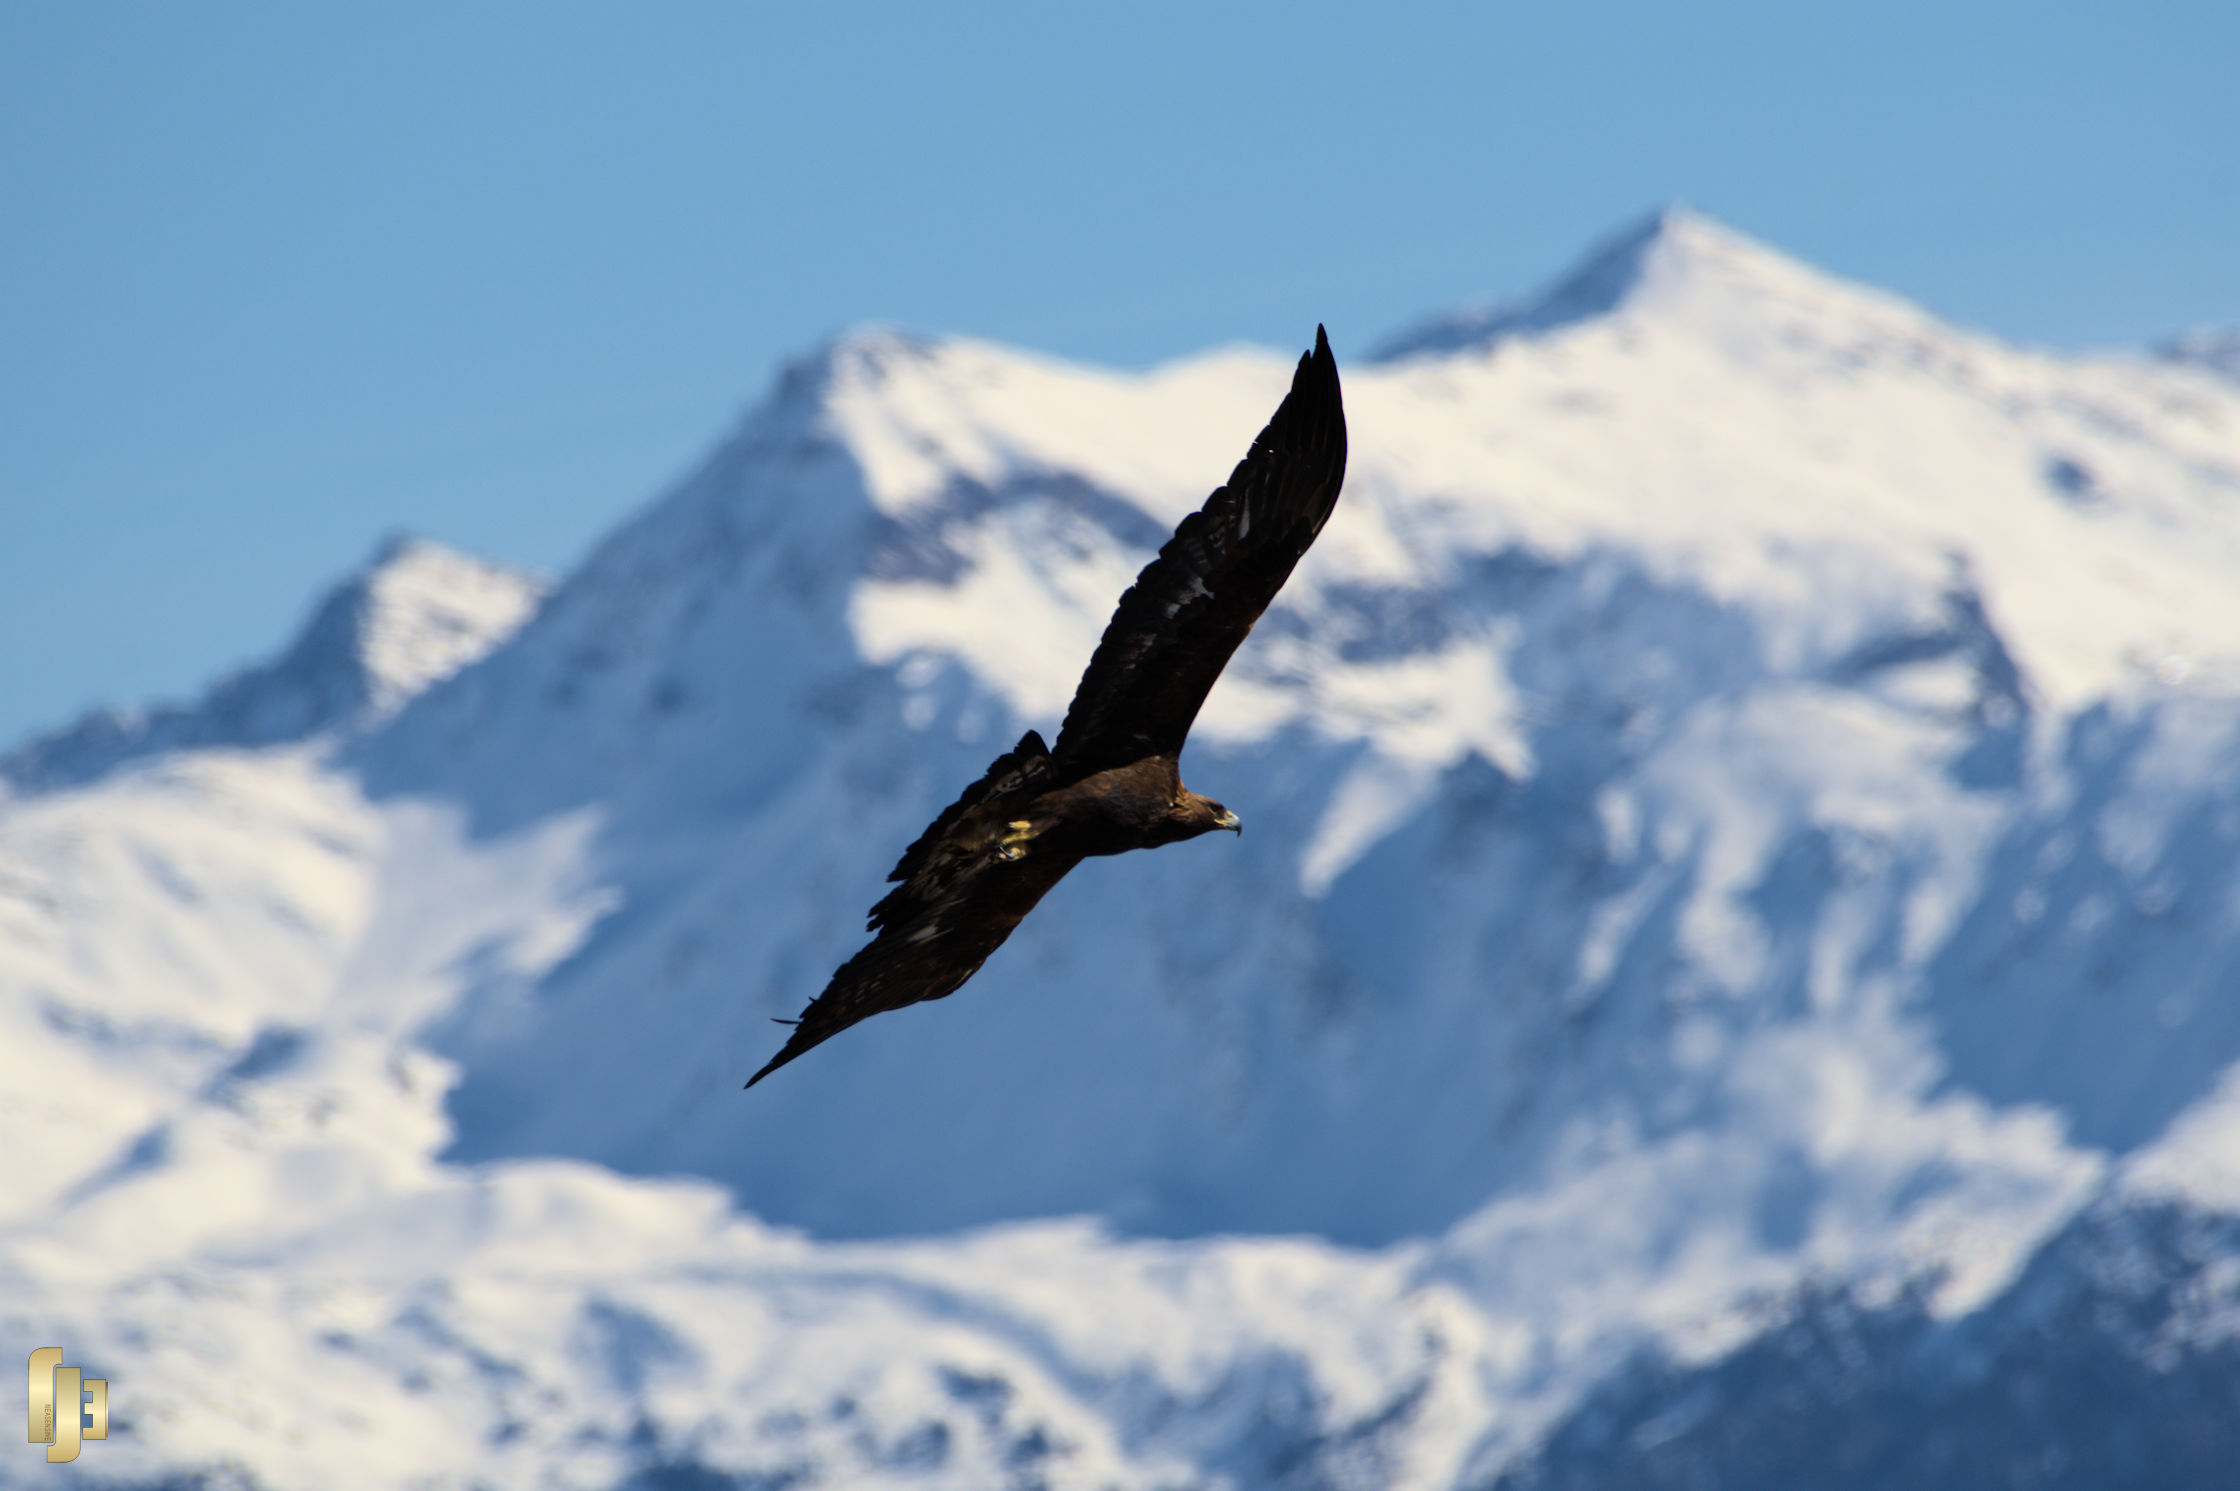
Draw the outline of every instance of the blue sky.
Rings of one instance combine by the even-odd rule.
[[[1605,233],[1665,201],[1683,200],[1796,254],[2015,340],[2065,346],[2136,344],[2240,314],[2240,6],[2015,4],[1127,5],[103,5],[0,1],[0,743],[95,704],[175,697],[283,641],[316,593],[401,526],[507,561],[564,570],[601,531],[693,461],[788,355],[863,319],[992,337],[1081,358],[1138,366],[1237,339],[1294,347],[1326,320],[1342,358],[1426,311],[1528,290]]]

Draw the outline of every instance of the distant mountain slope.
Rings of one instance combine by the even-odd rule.
[[[2201,328],[2172,339],[2157,349],[2160,355],[2173,362],[2197,365],[2229,378],[2240,379],[2240,325]]]
[[[401,536],[386,543],[365,570],[327,593],[296,640],[279,658],[229,675],[192,704],[167,706],[143,713],[96,712],[62,731],[32,740],[0,757],[0,778],[20,790],[42,790],[89,781],[126,762],[174,751],[214,746],[256,747],[298,740],[323,731],[360,729],[387,719],[409,698],[505,641],[533,610],[545,587],[540,580],[479,561],[425,540]]]
[[[1123,376],[987,345],[863,330],[804,359],[689,478],[620,528],[512,633],[340,693],[279,689],[291,728],[187,734],[0,803],[0,1275],[18,1335],[61,1342],[130,1404],[98,1470],[125,1485],[1341,1487],[2213,1485],[2240,1450],[2232,1374],[2240,1189],[2240,388],[2146,358],[2067,358],[2003,347],[1677,211],[1618,239],[1500,326],[1481,320],[1344,371],[1354,457],[1339,514],[1210,700],[1185,769],[1246,819],[1244,838],[1084,866],[957,997],[855,1028],[748,1095],[737,1089],[843,955],[901,846],[1023,727],[1053,728],[1115,598],[1170,526],[1224,476],[1283,388],[1288,353],[1228,352]],[[491,615],[471,570],[434,570],[415,614]]]
[[[1244,841],[1084,867],[959,999],[864,1026],[750,1104],[729,1087],[842,956],[900,846],[1023,727],[1053,727],[1114,599],[1153,544],[1226,470],[1281,390],[1286,358],[1232,353],[1126,378],[973,344],[858,333],[796,368],[701,471],[603,545],[508,649],[418,702],[361,752],[376,795],[451,797],[487,835],[593,808],[584,874],[617,897],[584,948],[535,983],[470,977],[431,1041],[461,1063],[459,1155],[555,1153],[728,1180],[763,1214],[842,1232],[913,1230],[1088,1209],[1160,1231],[1304,1229],[1363,1242],[1438,1229],[1553,1165],[1588,1113],[1643,1134],[1731,1132],[1774,1186],[1799,1112],[1736,1102],[1747,1050],[1778,1066],[1802,1040],[1856,1063],[1880,1102],[1924,1105],[1922,1166],[1973,1123],[1963,1095],[2043,1099],[2138,1142],[2240,1049],[2208,994],[2236,967],[2225,921],[2197,926],[2169,1008],[2194,1010],[2182,1082],[2154,1062],[2100,1074],[2079,1066],[2114,1033],[1998,1040],[2083,964],[2062,944],[2050,977],[1978,980],[2014,900],[2110,894],[2219,905],[2218,774],[2240,632],[2240,403],[2138,362],[2053,360],[1959,333],[1890,298],[1831,280],[1698,217],[1670,213],[1589,265],[1602,309],[1544,337],[1348,374],[1354,457],[1341,511],[1207,706],[1188,770],[1248,820]],[[2084,855],[2053,881],[2020,843],[2101,831],[2080,814],[2146,811],[2127,761],[2194,697],[2199,757],[2169,810],[2209,837],[2164,869]],[[2108,918],[2085,940],[2115,958],[2128,924]]]

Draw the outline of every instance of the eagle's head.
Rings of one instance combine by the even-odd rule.
[[[1221,804],[1185,788],[1170,813],[1170,819],[1179,831],[1176,835],[1177,839],[1194,837],[1207,832],[1224,829],[1241,834],[1241,820]]]

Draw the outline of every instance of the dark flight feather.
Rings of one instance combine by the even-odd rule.
[[[1346,461],[1346,432],[1336,366],[1320,327],[1315,349],[1299,363],[1290,393],[1226,484],[1190,515],[1123,596],[1077,689],[1053,753],[1064,767],[1093,769],[1153,754],[1178,755],[1199,709],[1226,664],[1321,530],[1337,501]]]
[[[950,994],[965,982],[1053,886],[1084,857],[1155,846],[1238,825],[1234,815],[1183,787],[1176,762],[1198,710],[1220,673],[1325,524],[1340,493],[1346,460],[1346,432],[1337,370],[1320,327],[1314,350],[1301,359],[1289,393],[1229,480],[1183,522],[1122,598],[1078,686],[1054,750],[1030,729],[912,843],[888,878],[898,884],[869,913],[874,939],[838,969],[824,991],[806,1007],[781,1051],[746,1084],[753,1084],[839,1031],[872,1015]]]

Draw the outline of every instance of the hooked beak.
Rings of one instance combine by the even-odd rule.
[[[1241,821],[1234,813],[1224,809],[1219,818],[1215,819],[1215,827],[1225,829],[1241,835],[1242,828]]]

